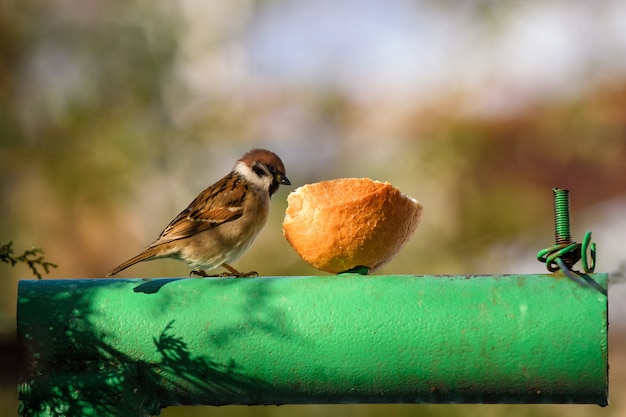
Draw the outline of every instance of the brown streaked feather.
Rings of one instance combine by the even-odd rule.
[[[238,175],[231,172],[219,181],[203,191],[166,227],[155,242],[148,247],[154,247],[161,244],[190,237],[199,233],[209,230],[222,224],[240,218],[243,214],[244,197],[248,188],[244,180]]]
[[[280,184],[291,185],[285,174],[284,165],[278,156],[272,152],[262,149],[253,149],[245,154],[235,164],[232,171],[220,180],[200,193],[161,233],[157,239],[142,252],[113,269],[107,276],[111,276],[139,262],[161,258],[173,258],[187,262],[190,266],[210,269],[239,258],[243,252],[247,249],[267,220],[270,199]],[[246,206],[246,216],[241,220],[219,229],[211,231],[221,225],[232,222],[243,217]]]
[[[238,174],[231,172],[213,185],[203,191],[161,232],[160,236],[141,253],[123,263],[111,271],[107,276],[111,276],[137,263],[147,260],[163,257],[161,245],[177,240],[187,238],[216,227],[220,225],[240,218],[243,214],[243,208],[244,200],[248,187],[243,178]]]
[[[243,214],[244,200],[248,187],[245,181],[239,174],[231,172],[220,180],[200,193],[161,233],[158,239],[147,247],[144,251],[113,269],[107,276],[111,276],[137,263],[166,256],[162,252],[162,245],[173,241],[190,237],[202,232],[212,229],[220,225],[240,218]]]

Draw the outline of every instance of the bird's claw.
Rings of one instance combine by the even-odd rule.
[[[218,275],[221,277],[231,277],[238,278],[257,277],[258,275],[259,274],[255,271],[245,273],[239,272],[233,273],[235,272],[225,272],[221,274]]]
[[[189,275],[192,276],[206,277],[217,276],[215,275],[211,275],[207,274],[204,270],[197,269],[199,270],[192,270]]]
[[[242,278],[253,277],[257,277],[259,274],[255,271],[244,273],[237,271],[232,271],[226,272],[219,274],[208,274],[203,270],[192,270],[190,273],[191,276],[208,277],[218,277],[222,278],[229,277]]]

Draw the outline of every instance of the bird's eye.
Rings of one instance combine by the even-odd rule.
[[[269,167],[268,168],[271,173],[274,173],[276,170],[275,166],[271,164],[267,166]]]

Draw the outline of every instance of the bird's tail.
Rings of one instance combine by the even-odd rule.
[[[155,259],[158,257],[158,251],[153,247],[149,247],[139,254],[128,260],[116,267],[107,274],[106,277],[110,277],[131,266],[143,261]]]

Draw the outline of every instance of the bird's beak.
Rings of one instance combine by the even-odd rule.
[[[275,176],[275,179],[282,185],[291,185],[291,183],[287,177],[279,174]]]

